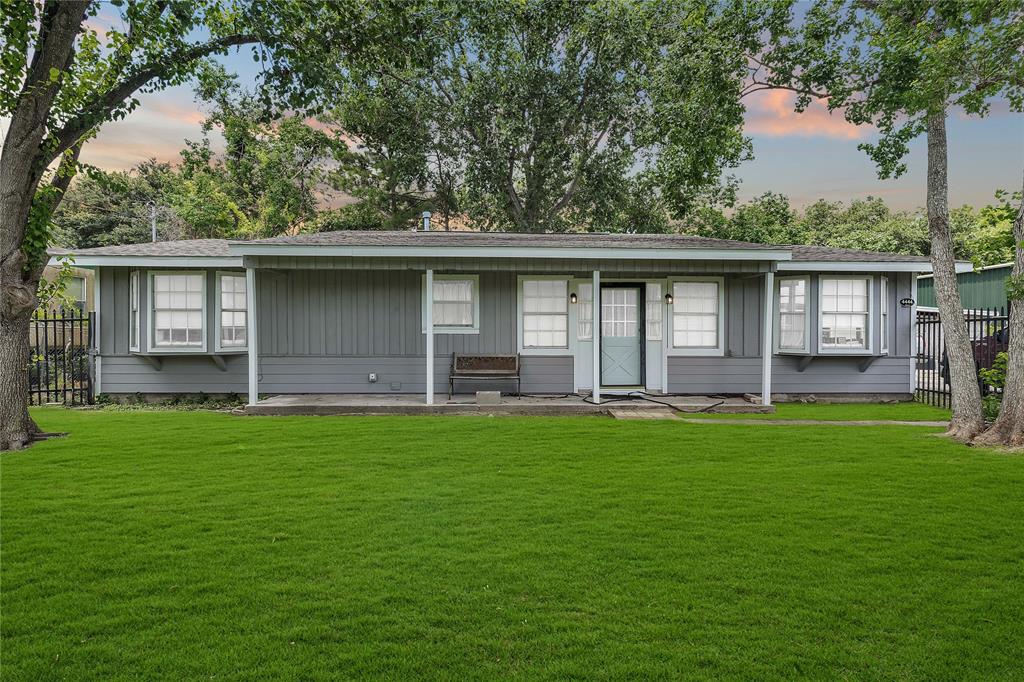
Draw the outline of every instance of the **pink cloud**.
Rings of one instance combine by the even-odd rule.
[[[154,100],[149,102],[147,106],[149,111],[175,123],[200,126],[206,118],[206,114],[197,108],[194,104],[191,106],[185,106],[168,101],[160,100]]]
[[[744,129],[748,134],[778,137],[800,136],[837,138],[850,140],[864,138],[874,129],[869,126],[855,126],[847,122],[839,112],[830,112],[822,102],[813,101],[803,113],[794,112],[795,94],[784,90],[768,90],[755,93],[749,97]]]

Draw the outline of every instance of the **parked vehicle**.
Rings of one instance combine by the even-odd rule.
[[[993,364],[998,353],[1007,351],[1009,340],[1009,327],[1005,326],[990,334],[972,341],[972,349],[977,373],[983,369],[990,369]],[[943,379],[946,384],[950,384],[948,353],[944,349],[940,366]],[[979,384],[985,393],[985,387],[979,379]]]

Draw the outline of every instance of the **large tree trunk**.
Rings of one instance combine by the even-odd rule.
[[[37,430],[28,413],[28,327],[37,302],[36,289],[46,257],[34,245],[31,259],[26,251],[25,243],[33,202],[47,165],[52,159],[41,146],[47,131],[49,112],[60,86],[60,80],[51,78],[50,73],[68,68],[74,56],[73,46],[89,3],[85,0],[58,2],[51,0],[42,9],[39,34],[20,96],[11,114],[9,127],[0,156],[0,450],[22,446]],[[51,211],[59,199],[59,186],[49,205]]]
[[[1024,194],[1013,225],[1013,233],[1016,246],[1012,276],[1016,285],[1010,288],[1018,294],[1010,301],[1008,362],[1001,409],[997,419],[990,429],[975,439],[975,443],[981,445],[998,445],[1010,447],[1024,447],[1024,299],[1019,297],[1019,289],[1024,280]]]
[[[30,357],[29,344],[29,331],[30,315],[13,321],[0,320],[0,420],[4,449],[19,449],[32,440],[39,431],[28,412],[29,370]]]
[[[927,176],[927,208],[931,245],[931,258],[934,286],[948,357],[952,404],[952,418],[947,435],[957,440],[966,442],[978,435],[984,428],[980,391],[971,342],[963,313],[955,267],[955,258],[949,221],[948,204],[948,173],[947,140],[945,121],[946,111],[930,114],[927,120],[928,171]]]

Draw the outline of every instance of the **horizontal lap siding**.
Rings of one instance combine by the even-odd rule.
[[[912,358],[883,357],[876,360],[862,373],[859,368],[862,358],[816,358],[802,373],[798,371],[799,359],[778,357],[773,359],[773,393],[912,393],[914,362]]]
[[[760,391],[760,358],[688,357],[669,356],[668,361],[668,381],[669,391],[673,393],[702,394],[728,393],[735,394]]]
[[[425,357],[299,357],[265,356],[260,358],[260,393],[423,393],[425,386]],[[207,357],[163,357],[159,371],[143,358],[135,356],[110,356],[103,360],[103,392],[111,394],[150,393],[245,393],[247,389],[247,357],[243,355],[226,357],[226,371],[222,371]],[[523,357],[522,390],[526,393],[570,393],[573,388],[573,359],[567,356],[539,357]],[[479,382],[458,382],[457,393],[472,393],[479,390],[499,390],[510,394],[516,388],[513,381]],[[435,392],[447,393],[450,356],[435,356]],[[372,372],[378,374],[378,381],[371,384],[367,375]]]
[[[911,358],[882,357],[876,360],[863,372],[859,371],[862,358],[853,357],[841,358],[816,357],[803,372],[799,371],[800,358],[775,356],[772,361],[772,393],[912,393],[914,364]],[[669,388],[670,392],[696,394],[717,393],[728,394],[759,393],[761,389],[761,358],[711,357],[668,357]]]
[[[104,356],[102,367],[102,391],[107,394],[146,393],[245,393],[247,389],[247,356],[225,356],[226,371],[220,370],[209,357],[166,357],[161,359],[161,368],[158,372],[146,359],[136,356]]]

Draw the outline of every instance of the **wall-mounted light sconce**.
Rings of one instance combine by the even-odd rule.
[[[672,305],[674,301],[673,296],[671,293],[666,293],[664,298],[667,305]]]
[[[578,295],[574,292],[570,294],[569,299],[570,303],[572,304],[576,304],[578,300],[577,296]]]

